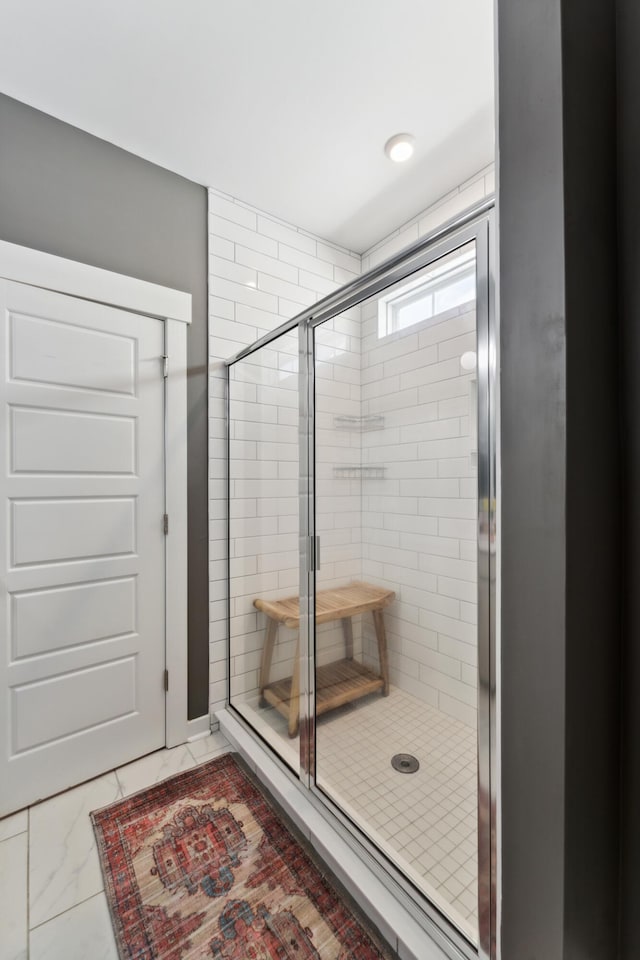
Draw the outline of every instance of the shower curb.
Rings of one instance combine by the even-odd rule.
[[[307,790],[298,784],[276,761],[268,750],[260,744],[229,710],[223,709],[215,714],[222,732],[344,886],[402,960],[467,960],[467,956],[450,942],[438,943],[381,880],[374,869],[366,863],[344,839],[323,812],[310,799]],[[438,930],[435,934],[446,940]]]

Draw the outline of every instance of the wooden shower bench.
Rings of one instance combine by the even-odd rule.
[[[396,598],[393,591],[362,582],[354,582],[344,587],[318,591],[316,595],[316,624],[341,620],[345,641],[345,659],[316,668],[316,711],[317,716],[378,690],[386,697],[389,692],[389,678],[387,644],[382,610]],[[269,703],[287,718],[289,737],[297,736],[299,724],[300,673],[299,668],[299,635],[296,644],[292,677],[270,683],[271,662],[279,623],[299,631],[300,617],[299,596],[278,600],[254,599],[254,606],[268,617],[260,671],[260,692],[263,703]],[[352,616],[372,611],[377,640],[380,670],[379,675],[353,658]]]

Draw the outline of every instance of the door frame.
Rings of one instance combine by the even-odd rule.
[[[192,299],[191,294],[0,240],[0,278],[29,285],[158,319],[164,323],[165,354],[168,358],[165,379],[164,407],[165,464],[164,479],[165,512],[169,517],[169,532],[166,538],[165,590],[165,666],[169,677],[165,714],[165,743],[170,747],[186,742],[189,736],[187,693],[187,375],[187,326],[192,320]]]

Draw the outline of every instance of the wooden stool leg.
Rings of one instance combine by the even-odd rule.
[[[298,734],[299,725],[300,676],[299,647],[299,635],[296,643],[292,676],[291,683],[291,693],[289,709],[288,728],[289,737],[292,738]]]
[[[372,610],[377,639],[381,675],[384,683],[382,692],[384,696],[389,696],[389,677],[388,660],[386,632],[384,624],[383,614],[381,610]]]
[[[265,687],[268,686],[270,674],[273,651],[277,632],[277,621],[267,618],[267,624],[261,660],[260,677],[259,683],[261,700],[261,706],[266,706],[263,696]]]
[[[352,619],[350,618],[342,618],[342,624],[345,642],[346,655],[346,659],[353,660],[353,640]]]

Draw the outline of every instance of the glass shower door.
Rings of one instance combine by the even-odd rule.
[[[487,278],[479,278],[476,240],[435,250],[431,261],[343,313],[315,325],[313,333],[315,395],[313,460],[315,485],[314,533],[320,541],[320,561],[315,571],[315,785],[415,887],[474,944],[478,942],[478,622],[488,617],[487,583],[478,588],[479,522],[478,472],[479,440],[487,440]]]

